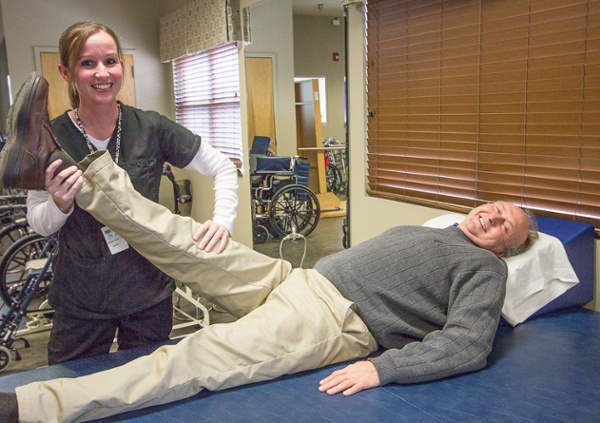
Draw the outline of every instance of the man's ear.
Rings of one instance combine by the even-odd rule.
[[[501,251],[503,252],[496,253],[497,257],[501,258],[506,256],[506,252],[505,251]]]

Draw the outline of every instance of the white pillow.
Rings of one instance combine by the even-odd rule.
[[[502,315],[507,322],[513,326],[523,322],[537,311],[578,283],[579,281],[569,261],[563,245],[557,238],[541,232],[540,237],[529,250],[519,255],[505,259],[508,269],[505,300],[502,310]],[[437,217],[425,222],[423,226],[443,228],[463,221],[466,215],[462,214],[452,213]]]

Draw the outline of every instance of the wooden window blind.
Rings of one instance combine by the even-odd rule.
[[[530,208],[538,214],[590,222],[600,229],[600,0],[369,0],[367,7],[367,96],[368,100],[367,149],[368,193],[375,195],[457,211],[465,211],[483,202],[506,200]]]
[[[241,121],[238,54],[237,43],[233,42],[228,42],[198,53],[178,58],[173,61],[175,106],[176,112],[176,121],[202,137],[203,142],[207,142],[218,150],[227,155],[240,168],[242,163]]]

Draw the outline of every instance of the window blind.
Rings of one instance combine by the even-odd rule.
[[[228,42],[198,53],[178,58],[173,61],[175,106],[177,122],[201,136],[203,141],[208,143],[225,154],[240,168],[242,163],[241,123],[238,52],[236,42]]]
[[[600,229],[600,0],[407,0],[369,0],[367,8],[367,93],[368,103],[367,166],[368,190],[370,194],[462,212],[483,202],[505,200],[530,208],[538,214],[590,222]]]

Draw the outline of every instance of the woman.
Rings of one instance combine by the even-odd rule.
[[[38,233],[48,235],[59,230],[60,250],[53,263],[53,278],[48,299],[56,311],[48,347],[48,364],[109,352],[116,333],[119,349],[134,348],[144,344],[167,339],[172,327],[172,296],[174,281],[161,272],[140,255],[115,233],[97,221],[75,204],[72,186],[76,179],[75,175],[63,182],[48,175],[45,181],[46,191],[30,191],[27,200],[29,225]],[[188,130],[155,112],[141,110],[119,103],[116,98],[123,81],[122,53],[118,38],[110,28],[93,22],[80,22],[68,28],[62,35],[59,42],[60,63],[57,69],[68,84],[72,108],[52,121],[52,128],[65,151],[78,161],[97,149],[107,149],[116,163],[127,171],[137,191],[153,201],[157,201],[164,162],[177,167],[191,169],[213,178],[215,186],[215,208],[213,220],[203,223],[204,234],[199,248],[222,251],[231,233],[237,206],[237,172],[235,166],[224,156]]]

